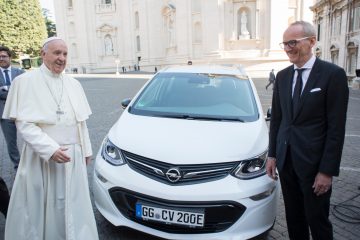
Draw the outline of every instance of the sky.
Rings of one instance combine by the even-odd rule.
[[[52,20],[56,21],[55,20],[55,18],[54,14],[55,15],[54,11],[53,0],[39,0],[40,2],[41,8],[45,8],[49,10],[52,16]]]

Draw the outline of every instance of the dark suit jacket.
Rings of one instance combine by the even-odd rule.
[[[0,118],[2,118],[2,116],[6,99],[7,97],[7,91],[0,90]],[[17,68],[11,67],[11,74],[12,80],[19,75],[25,72],[24,71],[24,70]],[[6,82],[3,74],[0,69],[0,87],[4,86]]]
[[[346,116],[349,94],[347,79],[346,75],[343,69],[333,64],[317,59],[316,59],[302,94],[297,112],[292,117],[292,82],[294,71],[293,65],[288,67],[277,74],[273,96],[272,105],[272,113],[270,127],[270,132],[269,157],[276,157],[277,168],[281,172],[285,163],[287,150],[291,149],[294,169],[301,178],[312,178],[319,172],[334,176],[338,175],[344,140]]]

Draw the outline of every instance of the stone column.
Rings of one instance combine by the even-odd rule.
[[[218,40],[219,42],[218,48],[219,46],[219,51],[223,51],[224,49],[225,40],[225,36],[224,29],[225,31],[224,22],[224,9],[225,11],[224,5],[226,0],[218,0],[219,18],[219,36],[218,34],[219,38]]]
[[[270,25],[265,27],[265,29],[269,29],[268,35],[269,39],[269,56],[271,55],[275,57],[284,56],[284,51],[280,48],[279,43],[283,41],[283,34],[288,26],[288,0],[270,0],[268,3],[269,5],[267,9],[269,9],[269,14],[268,12],[269,20],[266,24]]]

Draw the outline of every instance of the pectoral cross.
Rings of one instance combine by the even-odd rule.
[[[60,120],[60,116],[64,114],[64,110],[63,112],[58,104],[58,108],[56,112],[58,120],[59,121]]]

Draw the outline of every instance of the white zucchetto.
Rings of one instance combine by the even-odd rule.
[[[51,37],[50,37],[46,39],[45,39],[42,45],[43,48],[47,43],[48,43],[55,40],[60,40],[65,41],[63,39],[55,36]]]

